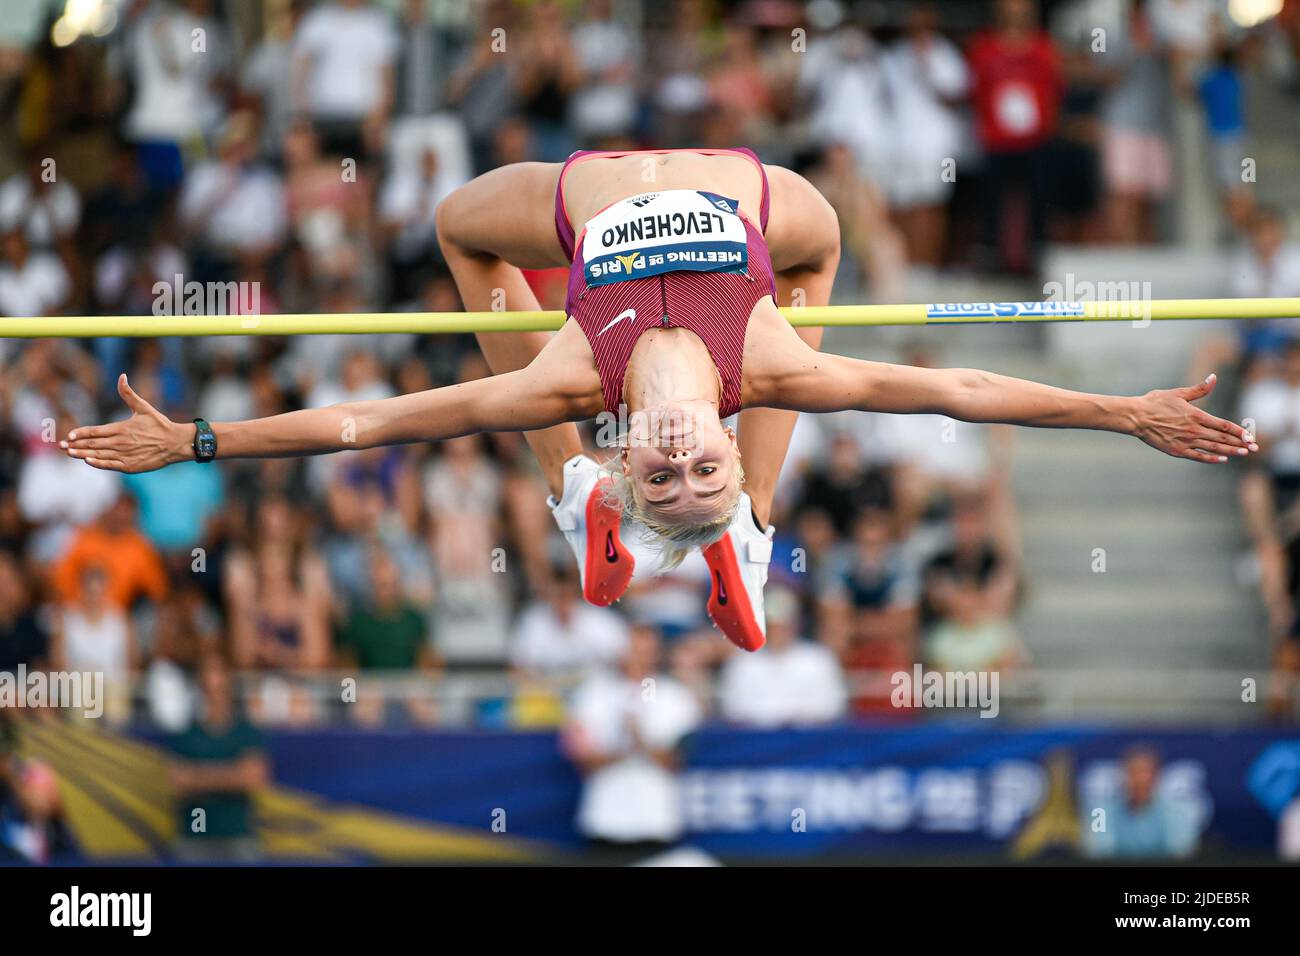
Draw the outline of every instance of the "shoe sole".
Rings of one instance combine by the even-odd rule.
[[[634,569],[634,558],[621,542],[619,531],[621,519],[620,512],[606,504],[606,494],[612,483],[607,477],[598,482],[589,496],[586,508],[587,545],[583,591],[585,600],[596,606],[609,606],[623,596],[632,578]]]
[[[731,642],[745,651],[758,651],[765,643],[765,635],[758,627],[753,609],[743,583],[738,586],[732,580],[733,570],[740,567],[730,535],[726,536],[704,549],[703,553],[711,573],[711,589],[707,607],[712,620]]]

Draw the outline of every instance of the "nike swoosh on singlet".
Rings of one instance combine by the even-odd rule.
[[[598,332],[597,336],[603,335],[607,331],[615,325],[627,318],[636,319],[636,309],[628,309],[611,321]]]

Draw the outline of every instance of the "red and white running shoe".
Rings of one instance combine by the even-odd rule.
[[[756,526],[749,495],[742,493],[732,523],[723,537],[702,550],[711,573],[711,590],[707,607],[713,621],[732,643],[746,651],[757,651],[765,642],[765,622],[763,594],[772,553],[771,539],[775,529],[769,526],[765,533]]]
[[[635,560],[620,539],[621,513],[611,496],[612,479],[589,457],[579,454],[564,464],[563,498],[558,502],[550,495],[547,502],[577,561],[585,600],[594,605],[609,606],[622,596],[631,581]]]

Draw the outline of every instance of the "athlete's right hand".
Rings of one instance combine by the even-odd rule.
[[[118,394],[132,413],[130,418],[107,425],[80,426],[72,430],[59,445],[69,456],[83,460],[96,468],[127,473],[139,473],[153,471],[168,464],[191,459],[195,425],[172,422],[130,388],[126,374],[121,374],[117,382]]]

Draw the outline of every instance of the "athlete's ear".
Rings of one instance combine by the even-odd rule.
[[[631,471],[629,459],[629,449],[627,445],[623,445],[620,449],[620,461],[622,472],[625,477],[630,477]]]

